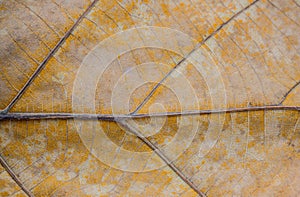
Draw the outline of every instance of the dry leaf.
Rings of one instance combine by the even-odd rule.
[[[1,163],[0,196],[202,196],[297,196],[300,192],[300,124],[299,120],[300,90],[300,39],[299,34],[300,4],[299,0],[211,1],[193,0],[155,1],[57,0],[38,2],[16,0],[0,2],[0,35],[1,39],[0,76],[0,159]]]

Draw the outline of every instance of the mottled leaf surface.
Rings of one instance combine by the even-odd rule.
[[[189,196],[205,195],[210,196],[297,196],[300,192],[300,123],[299,119],[300,93],[300,35],[300,2],[296,0],[221,1],[183,0],[145,1],[126,0],[120,1],[57,0],[37,1],[5,0],[0,2],[0,107],[2,111],[0,122],[0,196]],[[91,110],[89,103],[76,102],[74,85],[87,57],[94,50],[96,54],[92,62],[101,66],[101,58],[97,54],[97,45],[111,39],[107,48],[113,55],[126,45],[131,48],[138,39],[146,42],[141,34],[132,40],[128,36],[114,43],[115,36],[134,29],[148,26],[176,30],[192,38],[190,42],[181,41],[171,36],[166,38],[158,35],[153,39],[153,43],[173,43],[174,50],[151,47],[139,47],[117,55],[105,68],[95,87],[89,87],[94,90],[95,109]],[[99,120],[91,118],[87,120],[77,119],[75,114],[98,114],[100,118],[104,115],[127,115],[126,119]],[[91,70],[80,82],[88,82],[95,71]],[[172,148],[167,148],[174,139],[179,139]],[[136,129],[144,138],[131,134]],[[109,148],[109,141],[116,145],[116,149]],[[102,139],[100,130],[104,132],[107,142]],[[105,163],[106,158],[112,158],[111,164]],[[91,95],[79,94],[78,99]],[[169,159],[166,165],[161,155]],[[159,164],[165,164],[158,168],[152,167]],[[171,117],[164,112],[175,113]],[[123,169],[144,169],[139,171]],[[42,118],[48,114],[52,118]],[[151,150],[155,146],[159,152]],[[148,118],[147,113],[155,115]],[[70,115],[71,119],[62,115]]]

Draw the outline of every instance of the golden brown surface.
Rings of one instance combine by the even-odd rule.
[[[26,196],[25,190],[36,196],[198,196],[197,191],[210,196],[296,196],[300,194],[300,123],[299,119],[300,93],[300,34],[300,1],[261,0],[255,1],[245,0],[211,1],[199,0],[119,1],[57,0],[37,1],[5,0],[0,2],[0,108],[2,112],[0,120],[0,158],[9,168],[0,166],[0,196]],[[91,110],[89,102],[81,107],[74,96],[74,85],[87,57],[108,38],[116,38],[114,34],[146,26],[165,27],[182,32],[191,38],[191,42],[179,42],[174,45],[174,51],[152,47],[136,48],[117,55],[105,69],[94,88],[95,111]],[[139,138],[114,121],[98,120],[83,120],[60,118],[37,118],[33,120],[10,118],[3,119],[9,114],[58,113],[113,114],[123,115],[132,112],[136,114],[203,110],[240,109],[246,110],[224,113],[166,116],[126,120],[126,124],[133,125],[169,158],[174,166],[184,175],[183,179]],[[111,42],[107,49],[113,54],[126,44],[131,45],[136,41],[126,38],[118,42]],[[156,36],[160,43],[177,42],[174,37]],[[100,149],[101,145],[106,145],[105,139],[120,148]],[[168,145],[181,132],[178,144],[169,149]],[[295,108],[268,109],[269,105],[299,107]],[[264,110],[251,111],[251,107],[261,106]],[[82,81],[88,81],[93,74],[92,70]],[[189,179],[197,189],[192,189],[185,179]],[[101,64],[96,54],[92,62]],[[100,129],[107,138],[102,139]],[[20,182],[14,181],[15,175]],[[145,98],[150,98],[142,105]]]

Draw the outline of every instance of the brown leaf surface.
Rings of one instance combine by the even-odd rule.
[[[1,161],[0,196],[25,196],[28,191],[36,196],[193,196],[199,195],[216,196],[296,196],[300,193],[300,143],[299,98],[300,64],[299,51],[300,45],[299,4],[298,0],[220,1],[185,0],[163,1],[62,1],[58,0],[38,2],[16,1],[0,1],[1,22],[0,93],[0,108],[4,110],[0,117],[0,151]],[[96,74],[92,69],[85,77],[77,80],[82,67],[90,63],[104,67],[104,73],[97,79],[92,95],[80,94],[75,86],[90,80]],[[150,32],[144,36],[142,28],[135,37],[118,37],[133,29],[147,26],[164,27],[182,32],[193,39],[187,41],[183,35],[166,37]],[[87,121],[77,117],[82,113],[85,117],[94,113],[99,114],[100,119],[105,115],[127,115],[127,117],[98,120],[89,117]],[[107,67],[101,66],[102,49],[106,49],[108,56],[117,54]],[[138,41],[149,44],[145,47],[133,48]],[[167,48],[149,47],[153,42],[153,46],[170,45],[174,51]],[[91,96],[95,101],[95,110],[87,100]],[[118,50],[125,46],[130,49],[120,55]],[[168,117],[164,112],[177,113]],[[148,113],[155,115],[150,117],[143,117]],[[106,43],[102,48],[98,43]]]
[[[65,1],[50,1],[50,0],[32,3],[31,1],[20,1],[15,0],[11,1],[1,1],[1,22],[0,26],[1,32],[1,79],[1,97],[0,108],[4,109],[26,82],[48,54],[55,46],[58,42],[71,27],[82,12],[86,9],[90,2],[87,0],[76,0],[71,2]]]

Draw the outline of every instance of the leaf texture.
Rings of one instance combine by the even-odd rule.
[[[215,1],[190,0],[156,1],[62,1],[58,0],[38,2],[16,1],[1,1],[1,47],[0,107],[3,111],[0,115],[0,154],[2,161],[0,187],[0,196],[214,196],[297,196],[300,192],[300,128],[299,113],[300,99],[299,18],[300,4],[297,0]],[[85,77],[78,79],[84,71],[84,65],[95,65],[104,70],[93,85],[85,87],[97,73],[93,70],[87,70]],[[103,57],[114,57],[108,65],[101,64]],[[155,46],[170,46],[171,50]],[[150,32],[145,31],[145,27],[152,27]],[[147,47],[137,47],[141,42]],[[85,89],[93,90],[91,96]],[[90,103],[88,98],[92,98],[96,103]],[[161,33],[164,28],[169,34]],[[136,32],[133,37],[128,32]]]

